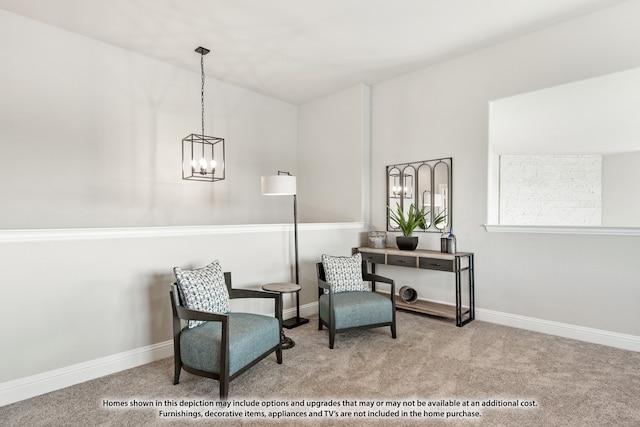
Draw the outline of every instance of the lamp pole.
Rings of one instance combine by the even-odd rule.
[[[294,240],[295,262],[295,283],[299,285],[299,273],[298,250],[298,238],[297,215],[297,195],[295,194],[293,195],[294,215]],[[299,302],[297,312],[299,313]]]

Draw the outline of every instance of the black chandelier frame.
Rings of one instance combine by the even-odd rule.
[[[188,180],[214,182],[225,179],[225,138],[204,135],[204,87],[205,83],[204,62],[204,55],[208,54],[210,50],[203,47],[199,47],[194,51],[201,55],[201,134],[191,134],[182,139],[182,179]]]

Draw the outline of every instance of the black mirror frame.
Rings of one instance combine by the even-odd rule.
[[[422,202],[423,207],[429,206],[426,222],[426,228],[417,227],[414,231],[425,232],[435,232],[442,233],[445,228],[451,229],[452,225],[453,212],[452,205],[453,194],[452,187],[453,187],[452,176],[453,161],[452,157],[442,158],[406,163],[394,164],[386,166],[386,199],[385,214],[387,231],[392,231],[396,232],[400,230],[391,226],[391,221],[389,215],[389,208],[394,210],[397,202],[404,207],[404,195],[402,191],[391,194],[392,189],[390,185],[391,172],[395,170],[400,171],[399,178],[400,187],[404,187],[404,172],[409,167],[416,172],[413,177],[412,194],[412,198],[418,203]],[[445,222],[442,228],[439,228],[436,219],[438,215],[434,213],[435,200],[436,196],[435,181],[435,167],[439,164],[445,164],[447,167],[447,180],[446,191],[443,195],[443,203],[445,214]],[[429,189],[421,189],[419,175],[419,171],[422,166],[429,166],[430,182]],[[430,192],[428,205],[424,200],[420,201],[418,197],[426,191]]]

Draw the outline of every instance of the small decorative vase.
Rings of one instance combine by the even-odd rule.
[[[369,248],[386,248],[386,231],[370,231],[368,235]]]
[[[418,237],[416,236],[397,236],[396,239],[396,243],[398,247],[398,249],[403,250],[414,250],[417,248],[418,242]]]

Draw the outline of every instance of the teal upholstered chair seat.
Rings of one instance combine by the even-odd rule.
[[[393,321],[392,310],[392,304],[391,299],[372,292],[364,291],[356,291],[354,292],[343,292],[333,295],[333,309],[335,313],[335,325],[336,329],[345,329],[357,327],[364,325],[381,324],[388,324]],[[319,299],[319,311],[321,319],[329,319],[329,294],[322,294]]]
[[[323,255],[323,262],[317,263],[318,285],[318,302],[319,306],[318,329],[322,330],[325,325],[329,330],[329,347],[333,350],[336,334],[350,330],[390,326],[392,338],[396,338],[395,291],[394,280],[366,272],[366,262],[363,262],[359,253],[351,257],[334,257]],[[390,284],[390,293],[375,293],[375,282]],[[371,289],[363,284],[367,281],[371,283]]]
[[[229,334],[229,375],[233,375],[271,349],[279,344],[280,338],[278,319],[257,314],[232,312],[228,314]],[[180,336],[180,346],[182,362],[191,367],[203,371],[219,374],[221,352],[222,326],[220,322],[208,322],[191,329],[184,328]]]

